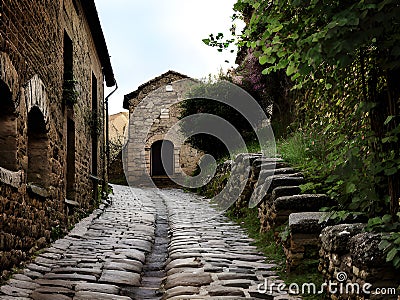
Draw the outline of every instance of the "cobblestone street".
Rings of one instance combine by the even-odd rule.
[[[258,285],[264,283],[267,278],[269,283],[280,283],[273,270],[274,264],[266,263],[264,257],[259,253],[241,228],[216,212],[204,198],[178,190],[134,189],[114,185],[114,193],[109,206],[97,210],[90,216],[79,223],[70,234],[54,243],[39,254],[35,260],[1,287],[0,299],[73,300],[171,299],[293,299],[285,295],[273,295],[258,293]]]

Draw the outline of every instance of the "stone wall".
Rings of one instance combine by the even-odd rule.
[[[398,299],[399,291],[394,291],[400,286],[400,279],[398,275],[398,270],[395,270],[391,263],[387,263],[385,259],[386,256],[378,247],[381,240],[381,234],[362,232],[366,224],[360,223],[354,224],[343,224],[327,227],[322,230],[321,237],[320,262],[319,269],[324,276],[326,282],[333,282],[337,287],[337,292],[331,291],[329,295],[331,299]],[[344,292],[340,293],[340,287],[342,284]],[[350,286],[354,284],[355,290]]]
[[[273,231],[277,240],[282,246],[286,256],[286,266],[287,272],[293,270],[306,260],[310,262],[319,261],[318,269],[323,275],[328,288],[330,282],[337,287],[337,292],[331,292],[326,288],[330,299],[400,299],[396,290],[400,283],[397,270],[389,263],[384,260],[386,256],[378,247],[381,240],[381,235],[362,231],[367,220],[357,215],[349,215],[343,222],[350,223],[332,226],[332,221],[328,219],[325,213],[317,211],[322,207],[334,205],[334,202],[325,195],[309,194],[302,194],[299,185],[305,182],[301,174],[291,168],[282,160],[263,157],[259,154],[240,154],[234,160],[218,165],[215,177],[201,191],[209,197],[217,195],[226,187],[232,173],[239,169],[241,174],[248,174],[233,179],[233,186],[245,185],[244,190],[230,209],[236,216],[241,216],[244,210],[253,199],[257,199],[261,232]],[[359,293],[346,293],[346,283],[351,292],[353,283],[370,291],[383,290],[387,295],[367,294],[361,290]],[[247,170],[244,166],[247,159],[251,166]]]
[[[6,271],[49,242],[52,234],[65,228],[76,220],[78,214],[90,210],[94,203],[92,196],[97,184],[90,178],[90,174],[103,175],[103,163],[102,156],[92,157],[92,150],[97,147],[99,154],[103,152],[104,139],[100,132],[97,146],[92,146],[93,135],[91,126],[92,104],[96,104],[101,127],[103,116],[103,67],[84,10],[79,1],[72,0],[58,1],[17,1],[5,0],[0,7],[0,81],[2,90],[0,104],[3,112],[0,117],[11,130],[0,132],[0,144],[4,147],[8,140],[13,139],[16,146],[15,153],[4,153],[14,162],[6,166],[0,166],[0,275],[8,275]],[[66,105],[63,96],[63,89],[65,66],[64,36],[69,36],[72,42],[72,70],[79,96],[75,105]],[[70,177],[70,185],[74,191],[68,197],[72,206],[68,209],[65,200],[67,193],[67,152],[73,153],[73,165],[69,166],[73,173]],[[42,135],[40,139],[41,151],[34,151],[39,128]],[[67,143],[67,132],[71,133],[74,129],[70,143]],[[98,170],[92,170],[93,160],[97,161]],[[74,124],[73,128],[67,126],[67,119]],[[37,129],[39,123],[44,125]]]

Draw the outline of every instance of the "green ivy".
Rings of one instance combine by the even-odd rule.
[[[348,213],[361,213],[373,220],[383,222],[375,226],[377,230],[393,232],[393,243],[397,233],[394,220],[399,209],[400,189],[400,43],[400,6],[396,0],[372,0],[344,1],[310,0],[306,1],[294,0],[284,1],[238,0],[234,7],[237,16],[246,22],[245,30],[236,35],[234,39],[224,40],[223,34],[214,35],[203,42],[222,51],[229,50],[235,45],[242,49],[251,49],[263,68],[262,74],[271,75],[277,72],[284,72],[293,81],[293,88],[301,92],[292,95],[295,106],[296,121],[288,128],[286,140],[296,139],[301,151],[299,156],[288,154],[296,146],[281,147],[282,155],[288,162],[292,157],[295,165],[304,170],[309,183],[304,189],[326,193],[338,203],[331,213],[333,219],[345,218]],[[397,247],[392,246],[388,252],[392,262],[397,256]],[[389,223],[386,215],[392,216]]]
[[[72,106],[78,102],[79,93],[78,92],[76,89],[76,85],[79,83],[77,81],[72,79],[67,79],[69,80],[64,80],[63,89],[63,100],[66,105],[71,106]]]

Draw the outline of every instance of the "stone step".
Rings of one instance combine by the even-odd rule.
[[[263,164],[265,164],[269,163],[276,164],[280,163],[285,164],[286,167],[288,165],[282,160],[284,159],[278,158],[273,158],[262,157],[255,159],[252,164],[254,166],[252,167],[257,167]]]
[[[273,201],[278,198],[284,196],[288,196],[297,195],[301,193],[301,190],[299,186],[279,186],[281,187],[277,187],[272,191],[271,200]]]
[[[268,191],[273,191],[275,188],[285,186],[297,186],[305,183],[304,177],[300,176],[294,176],[298,173],[294,174],[284,175],[274,175],[267,177],[265,181],[271,182],[270,183],[270,187],[269,185]]]
[[[300,194],[302,195],[284,196],[280,197],[274,200],[273,204],[277,212],[281,211],[300,212],[317,212],[320,208],[325,207],[332,206],[333,202],[327,195],[323,194]]]
[[[325,222],[319,222],[326,216],[326,212],[301,212],[299,213],[293,213],[289,215],[289,227],[291,233],[303,233],[307,234],[310,233],[315,234],[319,234],[325,226]]]

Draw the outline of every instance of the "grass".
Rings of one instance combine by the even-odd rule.
[[[285,161],[293,165],[297,166],[301,166],[306,163],[309,156],[308,151],[309,148],[306,140],[304,137],[302,132],[297,132],[289,137],[277,141],[277,147],[278,151],[282,156]]]
[[[249,209],[251,208],[247,208],[242,211],[244,217],[237,217],[232,211],[228,211],[226,214],[229,218],[237,223],[246,230],[249,236],[255,240],[254,245],[265,255],[267,263],[274,263],[278,266],[275,270],[279,276],[288,286],[292,283],[296,283],[301,289],[302,283],[314,283],[318,291],[324,281],[322,275],[317,271],[318,259],[310,259],[304,260],[293,272],[286,272],[285,268],[286,262],[286,258],[281,245],[276,243],[273,232],[272,231],[264,233],[260,232],[260,225],[257,208]],[[310,300],[314,300],[323,299],[324,295],[310,295],[306,294],[302,295],[303,299]]]

